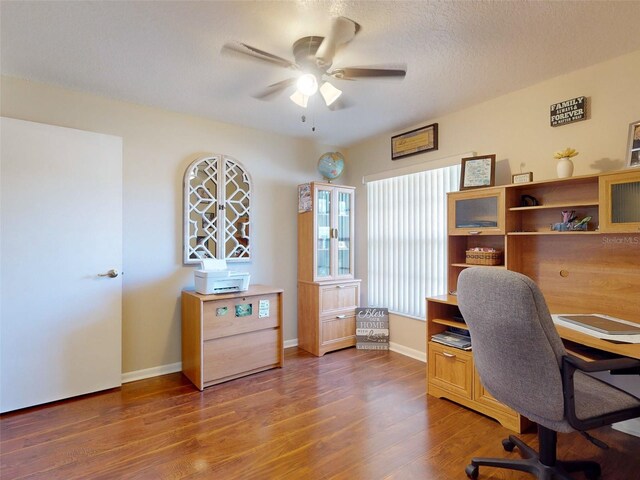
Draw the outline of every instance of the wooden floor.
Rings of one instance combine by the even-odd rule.
[[[126,384],[121,388],[0,416],[1,452],[0,477],[4,480],[23,478],[60,479],[114,479],[129,478],[152,479],[353,479],[445,480],[466,478],[463,471],[470,456],[518,456],[503,451],[499,440],[511,433],[493,421],[447,401],[425,396],[425,364],[392,352],[342,350],[317,358],[295,348],[286,351],[285,366],[199,391],[178,373]],[[590,458],[601,462],[605,480],[640,479],[640,439],[604,427],[592,433],[611,444],[610,451],[602,451],[576,434],[559,434],[559,457],[567,459]],[[528,479],[528,475],[481,467],[481,478]],[[522,437],[536,447],[535,433],[527,433]]]

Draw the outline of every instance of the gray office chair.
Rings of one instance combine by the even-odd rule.
[[[623,373],[638,372],[640,361],[624,358],[587,362],[568,355],[554,326],[544,298],[534,281],[521,274],[501,269],[474,266],[461,272],[458,281],[458,305],[471,334],[474,362],[484,386],[496,399],[538,424],[539,453],[513,435],[502,441],[505,450],[511,451],[517,446],[522,455],[522,459],[473,458],[466,470],[468,478],[478,479],[479,466],[490,466],[529,472],[541,479],[570,479],[569,472],[584,471],[588,479],[600,478],[600,465],[592,461],[556,461],[557,432],[581,431],[640,416],[640,399],[583,373],[599,371],[617,370]]]

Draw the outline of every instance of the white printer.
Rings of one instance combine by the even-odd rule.
[[[238,292],[249,290],[250,274],[243,272],[235,272],[228,270],[226,260],[222,259],[203,259],[201,262],[201,268],[195,270],[195,292],[202,294],[217,294]]]

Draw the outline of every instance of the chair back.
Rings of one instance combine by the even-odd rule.
[[[544,298],[536,284],[530,278],[518,273],[498,268],[474,267],[462,271],[458,280],[458,305],[471,334],[474,363],[485,389],[498,400],[529,418],[545,418],[559,423],[564,417],[564,406],[561,373],[561,358],[566,352],[554,325]]]

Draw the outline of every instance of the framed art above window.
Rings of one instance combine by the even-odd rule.
[[[391,159],[396,160],[405,157],[438,149],[438,124],[436,123],[416,129],[394,136],[391,139]]]

